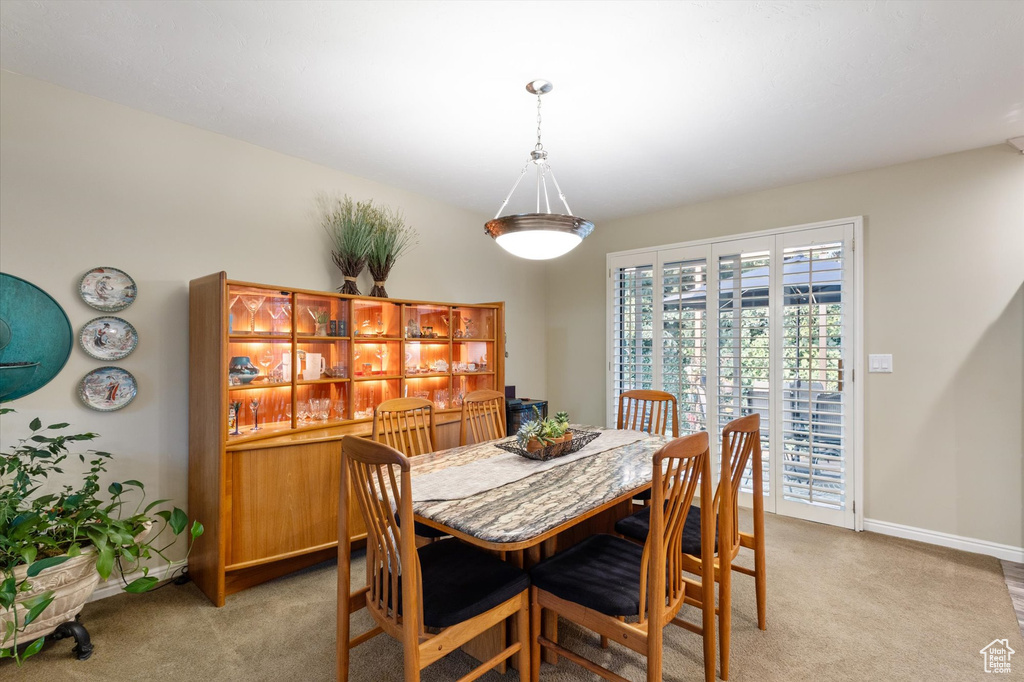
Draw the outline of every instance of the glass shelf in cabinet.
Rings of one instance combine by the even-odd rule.
[[[259,383],[252,382],[248,384],[229,384],[228,391],[245,390],[266,389],[291,386],[291,382]]]
[[[242,342],[246,343],[259,342],[274,342],[289,341],[291,333],[273,334],[265,332],[258,332],[253,334],[245,333],[240,333],[236,331],[230,334],[228,338],[230,342]]]

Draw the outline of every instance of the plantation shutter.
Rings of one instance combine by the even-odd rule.
[[[618,400],[621,393],[634,389],[656,389],[654,333],[654,258],[644,263],[645,258],[641,257],[610,267],[611,319],[611,389],[610,424],[614,425],[617,418]]]
[[[721,429],[732,420],[755,413],[761,416],[763,487],[766,495],[770,492],[771,372],[771,240],[757,239],[724,244],[725,253],[717,257],[718,273],[718,414],[717,441],[721,443]],[[749,463],[742,479],[741,492],[752,492],[752,475]]]
[[[845,320],[848,314],[844,293],[845,248],[842,240],[784,248],[782,435],[782,499],[838,509],[845,509],[847,481],[846,473],[848,394],[844,373],[844,357],[848,344]]]
[[[692,257],[686,259],[663,262],[660,268],[662,309],[661,322],[661,389],[673,394],[677,400],[680,424],[678,430],[680,437],[707,429],[706,377],[707,373],[707,257]]]

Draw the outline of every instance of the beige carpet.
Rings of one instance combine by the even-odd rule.
[[[735,576],[731,680],[904,680],[955,681],[993,678],[983,673],[980,649],[996,638],[1006,638],[1016,652],[1012,674],[999,679],[1024,679],[1024,645],[998,560],[870,533],[860,533],[767,515],[769,587],[767,632],[757,631],[752,578]],[[0,664],[0,679],[11,682],[26,680],[209,680],[326,681],[334,678],[335,568],[324,564],[228,598],[227,606],[216,610],[193,585],[169,587],[148,595],[121,595],[87,605],[82,616],[97,649],[91,659],[80,663],[70,656],[71,640],[52,642],[20,670],[8,662]],[[372,682],[402,679],[400,646],[383,634],[353,651],[351,680]],[[620,647],[600,650],[595,636],[563,624],[561,641],[632,680],[646,679],[641,658]],[[703,680],[699,637],[672,626],[666,628],[665,680]],[[423,680],[453,681],[471,669],[471,659],[459,652],[426,669]],[[543,665],[542,681],[591,680],[595,677],[563,659],[557,667]],[[517,681],[516,672],[503,676],[490,672],[483,679]],[[370,619],[363,612],[355,617],[355,628],[366,628]],[[683,607],[693,621],[697,611]]]

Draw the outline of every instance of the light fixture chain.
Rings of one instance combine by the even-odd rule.
[[[542,121],[541,110],[541,95],[538,93],[537,100],[537,142],[535,146],[535,151],[541,151],[543,147],[541,140],[541,125]]]

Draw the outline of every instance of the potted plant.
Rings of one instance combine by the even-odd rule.
[[[542,418],[538,409],[534,406],[535,419],[522,423],[516,435],[518,441],[528,452],[532,452],[553,446],[572,442],[572,432],[568,430],[569,424],[569,414],[563,411],[559,412],[552,418]],[[551,458],[561,454],[563,448],[557,448],[547,453]]]
[[[187,528],[190,534],[189,551],[195,539],[204,532],[198,520],[189,525],[185,512],[176,507],[166,508],[167,499],[145,503],[145,486],[136,479],[110,483],[103,494],[100,481],[112,456],[107,452],[91,450],[77,455],[78,463],[86,468],[74,485],[50,480],[51,475],[65,475],[65,467],[75,464],[70,448],[77,443],[97,438],[97,433],[68,434],[66,422],[43,427],[38,417],[29,424],[32,434],[0,454],[0,650],[0,658],[13,657],[19,664],[40,650],[47,635],[74,620],[100,579],[107,580],[117,565],[128,593],[140,593],[153,589],[162,579],[151,574],[150,559],[171,563],[164,553]],[[70,632],[79,640],[79,658],[88,656],[77,631]],[[123,577],[141,569],[142,576],[129,582]],[[38,637],[20,652],[19,647],[34,637]],[[9,408],[0,408],[0,415],[14,412]]]
[[[339,289],[339,293],[359,295],[357,284],[357,277],[366,265],[374,230],[375,210],[370,202],[355,202],[346,195],[341,199],[331,199],[322,194],[317,200],[319,208],[322,227],[329,237],[333,245],[332,256],[335,264],[341,270],[345,283]]]
[[[367,267],[374,281],[374,286],[370,292],[370,296],[388,298],[384,285],[396,260],[416,244],[417,231],[405,224],[404,218],[400,212],[386,207],[375,207],[371,212],[374,227],[367,259]]]
[[[330,319],[330,313],[328,309],[324,308],[309,308],[309,312],[314,321],[315,327],[314,336],[328,336],[328,326]]]

